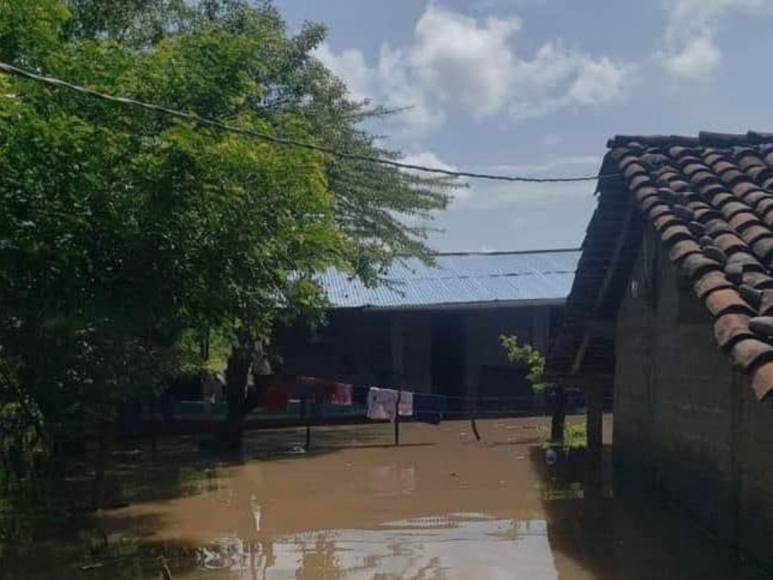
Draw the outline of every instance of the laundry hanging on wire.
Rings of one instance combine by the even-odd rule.
[[[302,377],[286,377],[267,387],[263,394],[263,408],[271,412],[286,412],[290,401],[294,399],[306,401],[316,405],[325,404],[336,406],[350,406],[357,403],[366,408],[366,415],[369,419],[394,421],[399,417],[412,417],[425,422],[436,423],[452,415],[469,415],[469,411],[454,411],[449,409],[449,402],[454,401],[470,409],[481,403],[502,403],[524,402],[530,399],[526,396],[498,397],[446,395],[437,393],[425,393],[413,390],[350,384],[316,377],[300,376]],[[503,406],[498,412],[521,409],[510,409]],[[488,413],[476,411],[483,415]]]
[[[42,75],[0,61],[0,72],[56,88],[72,91],[89,97],[124,106],[148,111],[184,120],[214,129],[238,134],[278,145],[306,149],[328,154],[339,158],[377,164],[407,170],[459,178],[530,183],[558,183],[599,181],[610,178],[619,177],[620,173],[561,177],[535,177],[460,171],[414,164],[340,150],[327,146],[274,135],[228,124],[195,114],[124,96],[112,95],[56,78]]]

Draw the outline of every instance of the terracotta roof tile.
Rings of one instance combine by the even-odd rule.
[[[663,241],[670,245],[682,240],[692,240],[693,236],[687,227],[683,225],[670,225],[661,232],[661,237]]]
[[[706,233],[713,236],[718,236],[724,233],[734,233],[734,232],[727,222],[721,219],[715,219],[705,224]]]
[[[689,183],[681,179],[672,180],[668,185],[673,191],[684,192],[689,190]]]
[[[732,186],[739,183],[747,180],[748,178],[746,174],[737,169],[734,168],[724,172],[720,177],[721,181],[727,185]]]
[[[694,290],[699,299],[703,299],[710,293],[716,290],[725,289],[731,289],[735,287],[725,276],[722,272],[716,271],[709,271],[694,282]]]
[[[660,203],[650,208],[646,215],[648,216],[650,220],[654,222],[657,218],[665,214],[671,214],[669,207],[665,204]],[[767,230],[764,231],[767,232]]]
[[[706,196],[710,196],[714,194],[719,192],[723,192],[726,190],[725,186],[720,183],[714,182],[707,182],[697,187],[698,191],[702,194]]]
[[[720,160],[715,163],[711,164],[712,168],[717,174],[721,176],[725,171],[736,169],[736,165],[732,163],[721,157],[719,157]]]
[[[718,219],[722,219],[722,215],[719,211],[712,209],[703,209],[695,212],[697,219],[703,223],[707,223],[712,220]]]
[[[738,197],[730,193],[724,191],[720,191],[710,196],[711,203],[720,208],[727,203],[732,202],[738,203]]]
[[[709,310],[715,318],[727,313],[734,313],[745,314],[751,316],[756,315],[756,313],[735,289],[720,289],[705,295],[704,302]]]
[[[773,363],[768,362],[761,365],[754,370],[752,377],[752,387],[758,400],[762,400],[765,399],[773,394]]]
[[[760,272],[749,271],[742,274],[742,279],[744,283],[758,289],[773,289],[773,277]]]
[[[667,228],[674,225],[683,225],[683,221],[675,216],[674,214],[667,210],[663,213],[657,218],[653,220],[653,224],[659,232],[663,232]]]
[[[645,222],[655,228],[668,249],[669,258],[687,279],[714,319],[714,333],[718,345],[730,353],[734,361],[750,375],[756,395],[760,398],[773,395],[773,332],[773,321],[759,316],[773,316],[773,134],[754,132],[736,135],[704,132],[697,137],[657,136],[617,136],[609,141],[610,150],[605,162],[617,166],[625,179]],[[588,232],[589,239],[594,235],[606,243],[611,225],[595,223],[620,218],[613,211],[610,217],[596,217]],[[619,191],[610,187],[606,192],[602,181],[600,199],[618,197]]]
[[[746,170],[746,175],[752,178],[752,182],[753,181],[760,183],[773,176],[773,168],[769,167],[765,165],[761,165],[756,167],[752,167]]]
[[[744,338],[736,343],[732,348],[733,357],[740,366],[747,372],[753,368],[765,363],[773,362],[773,346],[761,340],[754,338]]]
[[[640,205],[642,212],[646,214],[648,212],[653,208],[661,205],[667,208],[668,206],[661,200],[659,196],[648,196],[645,200],[640,201]]]
[[[747,244],[753,244],[761,238],[769,237],[773,238],[773,232],[764,226],[760,225],[754,225],[741,232],[740,235]],[[668,211],[666,207],[663,211]]]
[[[671,259],[676,264],[689,255],[702,252],[700,246],[695,242],[691,240],[684,240],[675,243],[670,250],[669,254]]]
[[[719,179],[716,175],[706,170],[702,170],[696,172],[689,176],[690,182],[691,183],[698,187],[704,186],[709,184],[718,183]]]
[[[758,190],[760,187],[751,182],[742,182],[737,184],[732,187],[732,192],[738,196],[742,197],[746,194],[752,191]]]
[[[766,268],[751,254],[746,252],[737,252],[728,257],[728,265],[737,264],[741,264],[743,272],[750,271],[757,271],[763,273],[767,272]]]
[[[702,254],[694,254],[687,256],[680,266],[681,269],[685,275],[694,280],[712,271],[720,271],[721,267],[720,263],[707,257]]]
[[[765,167],[766,165],[762,159],[752,152],[747,153],[749,154],[739,157],[737,163],[739,168],[743,171],[747,171],[755,167]]]
[[[721,206],[721,211],[726,220],[730,221],[734,216],[740,213],[745,212],[749,214],[753,217],[755,217],[750,207],[742,202],[736,201],[731,201]],[[720,196],[715,196],[714,200]]]
[[[757,190],[753,190],[743,196],[744,202],[757,209],[761,203],[773,201],[773,196],[766,192],[758,189]]]
[[[773,338],[773,317],[760,316],[750,319],[749,324],[749,329],[756,334],[768,339]]]
[[[623,175],[629,180],[634,177],[638,175],[645,175],[648,173],[642,164],[638,163],[630,163],[623,171]]]
[[[747,228],[760,223],[760,220],[750,211],[744,211],[733,215],[733,217],[728,219],[729,226],[740,233]]]
[[[626,151],[623,157],[618,160],[618,164],[621,169],[625,169],[629,165],[633,163],[637,163],[638,164],[640,160],[639,156],[630,153]],[[612,155],[610,152],[610,156]]]
[[[773,256],[773,238],[763,238],[752,244],[752,249],[755,255],[764,263],[770,263],[771,259]]]
[[[722,349],[727,349],[732,347],[735,343],[744,338],[753,338],[753,334],[749,328],[750,316],[743,314],[727,313],[717,318],[714,324],[714,332],[717,342]]]
[[[717,237],[715,241],[716,245],[724,251],[728,256],[738,251],[748,251],[748,246],[744,241],[734,234],[730,233],[726,233]]]

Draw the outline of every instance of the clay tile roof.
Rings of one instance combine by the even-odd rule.
[[[641,228],[653,228],[665,245],[670,259],[689,282],[714,319],[714,332],[717,344],[729,353],[734,362],[751,376],[751,383],[758,398],[773,396],[773,338],[756,335],[749,327],[751,317],[773,314],[773,134],[758,132],[735,134],[703,132],[696,137],[666,135],[644,136],[616,136],[608,141],[609,150],[602,168],[604,173],[619,173],[618,181],[600,182],[599,210],[588,230],[583,255],[594,253],[584,262],[581,258],[574,289],[568,300],[568,318],[572,318],[572,303],[577,303],[578,312],[593,303],[593,299],[580,300],[582,292],[597,290],[605,276],[604,268],[609,268],[616,234],[623,237],[624,207],[620,191],[626,189],[641,218],[636,240],[626,243],[625,265],[617,264],[616,268],[631,267],[639,249]],[[561,348],[576,347],[580,340],[569,335],[582,327],[580,323],[562,332],[548,360],[548,368],[561,358]],[[584,269],[600,268],[585,277]],[[761,293],[761,301],[752,299]]]

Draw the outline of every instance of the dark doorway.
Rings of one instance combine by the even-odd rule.
[[[446,395],[450,397],[464,397],[466,393],[464,387],[465,332],[463,319],[459,314],[445,313],[434,313],[432,319],[431,350],[431,372],[433,392]],[[455,399],[451,398],[448,402],[449,409],[460,410],[464,407],[464,401],[459,398]]]

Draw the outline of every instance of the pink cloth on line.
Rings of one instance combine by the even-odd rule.
[[[352,385],[340,383],[328,383],[325,385],[326,399],[330,404],[338,406],[352,406]]]

